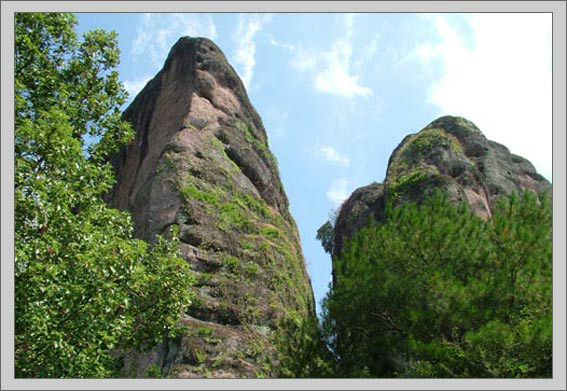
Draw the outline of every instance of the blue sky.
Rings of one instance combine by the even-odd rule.
[[[513,152],[529,159],[540,173],[550,180],[552,171],[551,62],[551,14],[199,14],[78,14],[79,31],[101,28],[116,31],[122,55],[119,70],[123,82],[133,98],[161,68],[169,50],[180,36],[206,36],[216,42],[245,83],[250,99],[263,119],[271,149],[277,158],[283,183],[290,202],[290,208],[299,228],[304,253],[318,306],[325,294],[331,277],[331,260],[315,239],[317,229],[355,188],[384,179],[388,157],[405,135],[416,132],[441,115],[461,115],[473,121],[488,138],[504,144]]]

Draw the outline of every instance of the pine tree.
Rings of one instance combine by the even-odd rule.
[[[410,203],[388,211],[387,221],[364,228],[347,244],[335,262],[344,266],[336,275],[337,280],[324,302],[326,333],[338,361],[342,376],[405,377],[551,377],[552,349],[551,287],[552,275],[551,208],[548,196],[538,197],[528,192],[501,199],[491,220],[483,220],[473,214],[463,205],[454,206],[440,193],[420,204]]]

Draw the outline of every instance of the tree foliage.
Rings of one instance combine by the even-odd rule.
[[[301,318],[297,316],[292,316],[287,318],[279,325],[278,336],[275,342],[279,352],[277,377],[290,378],[323,378],[334,377],[336,370],[333,366],[334,362],[332,355],[327,346],[324,344],[319,323],[316,317]]]
[[[330,220],[328,221],[319,228],[317,232],[316,239],[320,241],[323,248],[327,253],[332,254],[334,245],[334,227]]]
[[[334,260],[337,280],[325,300],[323,321],[327,338],[336,356],[340,376],[377,377],[550,377],[552,368],[552,248],[551,229],[552,215],[549,197],[527,193],[501,199],[490,220],[483,220],[475,215],[464,205],[453,205],[439,193],[420,204],[410,203],[387,211],[388,218],[382,223],[368,226],[360,231]]]
[[[108,377],[116,375],[119,362],[111,349],[148,346],[158,342],[173,331],[180,313],[190,302],[188,287],[192,280],[187,264],[179,257],[176,240],[158,239],[154,246],[134,239],[130,217],[127,213],[107,208],[102,196],[110,191],[114,183],[113,170],[107,159],[134,136],[131,127],[120,119],[120,107],[127,98],[115,68],[120,60],[115,35],[99,30],[85,33],[80,40],[75,33],[76,20],[72,14],[40,13],[21,13],[16,15],[15,32],[15,85],[16,91],[15,142],[15,360],[17,377]]]

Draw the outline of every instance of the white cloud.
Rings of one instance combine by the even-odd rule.
[[[345,178],[341,178],[333,181],[330,187],[326,193],[328,200],[332,202],[335,208],[339,207],[350,195],[350,185],[351,181]]]
[[[551,178],[552,126],[551,14],[473,14],[467,19],[472,32],[473,44],[466,44],[465,38],[444,15],[431,18],[439,41],[424,43],[417,48],[415,54],[426,67],[434,61],[440,61],[443,69],[443,75],[430,86],[429,101],[439,107],[441,115],[446,114],[463,116],[474,122],[488,138],[504,144],[514,153],[525,157],[533,163],[542,175]]]
[[[346,28],[346,32],[344,36],[335,40],[330,50],[319,52],[311,50],[307,51],[301,47],[296,52],[296,56],[292,59],[291,65],[301,70],[310,70],[314,76],[314,87],[319,91],[339,96],[350,98],[357,96],[371,96],[373,92],[371,88],[364,86],[359,83],[359,76],[352,74],[351,58],[353,53],[353,48],[352,43],[354,14],[346,14],[344,20]]]
[[[152,77],[151,75],[146,74],[140,78],[132,80],[125,80],[123,84],[125,88],[129,94],[129,96],[131,99],[135,97],[142,89]]]
[[[283,48],[292,51],[293,51],[297,48],[295,46],[291,44],[283,43],[277,41],[272,37],[271,36],[270,43],[271,45],[277,47]]]
[[[346,156],[337,151],[334,147],[330,146],[320,146],[317,150],[317,155],[327,161],[341,165],[345,167],[348,167],[350,163],[350,159]]]
[[[264,25],[270,22],[271,18],[271,14],[239,14],[238,24],[236,33],[233,39],[236,45],[236,51],[234,55],[234,64],[239,68],[242,80],[246,88],[249,89],[252,78],[255,62],[255,57],[256,45],[253,37],[262,29]]]
[[[178,39],[183,36],[202,37],[213,39],[217,37],[216,27],[209,15],[193,14],[155,14],[147,13],[142,16],[141,22],[137,28],[137,35],[132,48],[132,54],[138,58],[143,58],[147,61],[149,60],[154,68],[159,69],[164,63],[169,50]]]

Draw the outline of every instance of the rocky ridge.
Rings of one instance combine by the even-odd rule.
[[[250,102],[242,82],[219,48],[209,39],[183,37],[173,46],[162,69],[143,89],[124,113],[124,118],[132,123],[136,132],[135,140],[112,159],[118,181],[110,196],[110,207],[131,211],[136,235],[151,242],[159,234],[166,234],[172,225],[178,225],[182,254],[191,264],[197,278],[194,302],[181,320],[185,328],[184,336],[168,342],[148,353],[129,354],[126,360],[126,375],[141,377],[152,366],[158,366],[162,373],[170,377],[270,377],[276,374],[277,351],[274,342],[279,321],[292,317],[303,319],[315,316],[313,292],[306,270],[296,225],[288,210],[288,201],[280,180],[276,159],[269,150],[267,136],[260,117]]]

